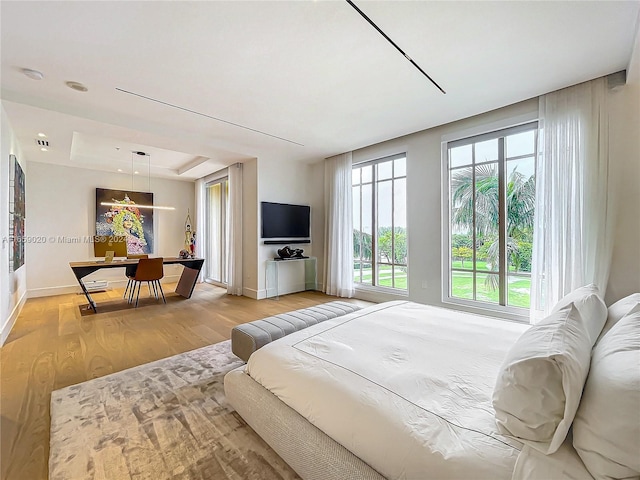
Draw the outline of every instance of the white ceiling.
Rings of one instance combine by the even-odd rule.
[[[358,0],[357,5],[448,92],[443,95],[344,1],[178,2],[1,2],[1,100],[28,160],[108,170],[131,168],[131,150],[149,152],[152,176],[195,179],[238,161],[249,159],[312,161],[494,109],[626,68],[632,51],[640,1],[546,2],[414,2]],[[38,132],[46,132],[52,148],[42,153],[34,140]],[[20,72],[23,67],[42,71],[44,80],[31,80]],[[84,83],[90,90],[84,94],[65,87],[66,80]]]

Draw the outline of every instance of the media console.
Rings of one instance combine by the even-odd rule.
[[[279,297],[279,271],[280,265],[300,262],[304,262],[304,290],[317,290],[317,257],[307,257],[303,258],[275,259],[266,261],[266,275],[265,280],[266,294],[265,298]]]

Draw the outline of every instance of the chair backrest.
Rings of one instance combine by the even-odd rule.
[[[147,281],[160,280],[163,276],[163,257],[157,258],[140,259],[138,263],[134,279],[137,281]]]
[[[128,254],[127,257],[127,259],[146,259],[148,258],[148,254]]]

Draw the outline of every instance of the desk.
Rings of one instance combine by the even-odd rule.
[[[177,284],[175,292],[186,298],[190,298],[197,282],[198,277],[203,265],[204,259],[200,258],[186,259],[175,257],[164,257],[163,264],[180,264],[185,267]],[[101,261],[69,262],[69,264],[90,305],[94,312],[97,312],[96,304],[91,297],[82,280],[86,276],[100,269],[117,268],[122,268],[128,265],[136,265],[138,262],[137,258],[120,261],[115,261],[108,263]]]

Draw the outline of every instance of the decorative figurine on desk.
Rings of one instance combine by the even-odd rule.
[[[182,249],[179,253],[179,258],[183,259],[187,259],[190,258],[190,254],[188,250]]]
[[[195,258],[196,238],[196,231],[192,232],[192,236],[190,246],[190,250],[191,258]]]
[[[292,249],[286,245],[284,248],[277,250],[278,256],[283,260],[287,259],[298,258],[308,258],[303,256],[303,249]]]
[[[187,216],[185,220],[185,231],[184,250],[180,250],[180,258],[195,258],[196,232],[192,230],[190,214],[189,209]],[[183,252],[186,252],[187,256],[183,257]]]

